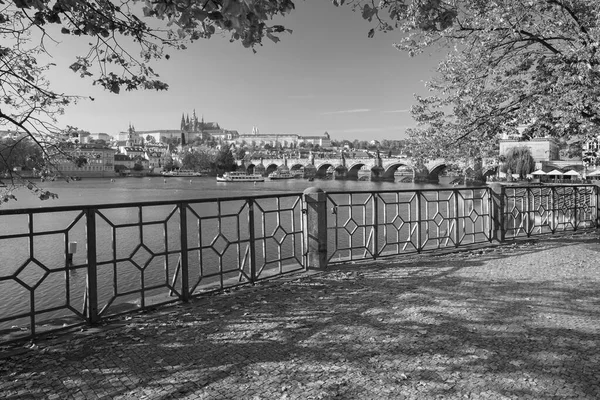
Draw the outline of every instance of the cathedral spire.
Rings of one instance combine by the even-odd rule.
[[[193,132],[197,132],[198,130],[198,119],[194,108],[193,112],[192,123],[193,127],[192,130]]]
[[[182,131],[186,129],[184,113],[182,113],[181,122],[181,129]]]

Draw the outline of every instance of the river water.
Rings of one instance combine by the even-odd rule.
[[[60,181],[37,183],[43,188],[57,194],[59,199],[41,201],[24,188],[14,192],[19,201],[6,203],[0,207],[0,235],[25,234],[28,228],[27,215],[1,215],[3,209],[39,208],[62,206],[84,206],[106,204],[137,203],[156,201],[171,201],[237,197],[274,194],[300,193],[309,187],[318,187],[326,191],[354,192],[358,191],[403,190],[449,187],[447,184],[420,184],[388,182],[317,180],[312,182],[302,179],[281,180],[258,183],[219,183],[212,177],[179,178],[146,177],[142,178],[88,179],[72,182]],[[1,318],[22,315],[32,309],[49,309],[39,319],[60,317],[72,312],[64,308],[65,300],[76,310],[81,310],[85,288],[86,270],[73,270],[65,275],[65,236],[61,233],[37,236],[31,242],[25,237],[0,240],[0,330],[8,326],[28,324],[28,317],[16,318],[3,322]],[[136,290],[141,279],[145,285],[164,285],[164,265],[168,265],[167,272],[172,278],[177,259],[170,256],[156,257],[144,267],[132,267],[131,261],[122,261],[101,265],[98,269],[99,300],[105,305],[113,302],[113,291],[124,292]],[[111,227],[101,218],[97,218],[98,263],[105,259],[136,259],[140,253],[139,266],[144,264],[143,250],[132,256],[140,242],[138,227],[117,229],[113,240]],[[74,257],[74,266],[85,264],[85,222],[77,210],[59,213],[43,213],[34,215],[34,232],[42,232],[63,229],[70,224],[68,241],[78,240],[80,247]],[[165,252],[165,246],[175,251],[179,234],[168,234],[167,245],[163,241],[163,229],[169,232],[178,230],[178,220],[174,217],[164,224],[144,227],[144,244],[157,253]],[[115,221],[136,221],[138,211],[135,207],[103,211],[103,215]],[[208,236],[234,228],[216,219],[205,219],[201,233]],[[230,245],[233,254],[223,256],[234,273],[238,272],[235,250]],[[163,218],[174,206],[162,206],[150,211],[155,213],[157,219]],[[119,297],[118,301],[131,303],[136,295]],[[300,235],[296,234],[290,247],[299,246]],[[197,211],[211,207],[210,202],[196,206]],[[200,264],[215,266],[218,261],[214,258]],[[271,251],[265,247],[265,260]],[[229,220],[240,222],[234,217]]]
[[[19,201],[2,204],[0,210],[7,209],[72,205],[111,204],[148,201],[179,200],[247,196],[296,192],[301,192],[310,187],[319,187],[326,191],[400,190],[444,187],[449,178],[442,178],[441,184],[420,184],[393,182],[352,181],[334,180],[316,180],[312,182],[302,179],[279,180],[273,181],[267,180],[261,183],[230,183],[216,182],[215,177],[199,177],[189,178],[171,177],[167,178],[157,177],[145,178],[118,178],[114,180],[94,178],[71,182],[60,181],[37,183],[41,187],[59,195],[58,199],[42,201],[38,199],[25,189],[14,191]]]

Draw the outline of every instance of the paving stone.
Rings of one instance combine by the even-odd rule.
[[[66,333],[0,349],[0,398],[95,399],[410,399],[526,399],[600,399],[600,308],[600,233],[568,234],[498,246],[487,250],[436,255],[432,253],[335,266],[323,272],[263,284],[193,300],[190,304],[159,308],[155,311],[126,316],[110,321],[110,328]]]

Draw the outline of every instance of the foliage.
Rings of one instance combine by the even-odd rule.
[[[241,147],[239,148],[237,148],[236,151],[235,158],[238,160],[242,160],[244,159],[247,152],[247,150]]]
[[[0,172],[8,173],[9,171],[13,171],[14,169],[23,168],[30,170],[38,166],[37,162],[41,156],[41,150],[35,143],[26,136],[23,136],[19,138],[6,138],[0,141]]]
[[[169,156],[165,161],[163,168],[164,171],[171,171],[175,167],[173,159]]]
[[[515,147],[508,149],[505,155],[505,161],[501,168],[502,172],[508,172],[509,170],[514,174],[518,174],[521,179],[525,179],[527,175],[535,170],[535,163],[530,150],[528,147],[523,146],[521,147]]]
[[[409,133],[416,155],[430,158],[438,156],[464,157],[465,153],[479,153],[482,158],[491,150],[486,144],[496,141],[499,134],[515,132],[518,125],[528,125],[525,135],[530,137],[548,135],[567,137],[577,134],[596,136],[600,122],[600,110],[597,106],[600,95],[600,59],[598,53],[600,38],[600,3],[595,0],[388,0],[377,3],[357,1],[350,2],[364,17],[377,25],[370,32],[398,29],[404,34],[396,47],[412,56],[441,48],[448,52],[447,57],[439,64],[437,77],[428,83],[431,96],[419,97],[411,112],[420,126]],[[344,0],[333,0],[335,4]]]
[[[564,139],[559,141],[559,151],[561,159],[567,159],[576,158],[578,159],[583,157],[583,142],[586,138],[575,137],[568,140]]]
[[[190,152],[186,152],[182,159],[182,169],[188,169],[198,171],[202,170],[209,169],[215,161],[214,157],[206,152],[202,151],[194,151]]]
[[[52,160],[61,155],[62,129],[56,125],[56,116],[62,114],[67,106],[83,98],[64,93],[50,84],[44,75],[55,64],[45,64],[44,60],[52,57],[47,52],[46,42],[61,43],[61,37],[67,36],[89,44],[87,51],[76,56],[69,68],[76,74],[113,93],[139,89],[166,90],[168,86],[151,67],[152,60],[170,59],[169,50],[184,50],[189,43],[200,39],[228,33],[231,42],[238,41],[245,47],[253,49],[261,45],[264,36],[277,43],[280,34],[291,31],[269,22],[273,16],[289,14],[295,5],[289,0],[214,0],[210,1],[190,0],[157,0],[153,1],[123,0],[116,2],[104,0],[13,0],[0,3],[0,101],[3,105],[0,111],[0,128],[26,135],[42,150],[44,164],[42,172],[48,174],[55,172]],[[17,175],[10,175],[11,183],[29,185]]]
[[[221,172],[236,170],[237,166],[235,159],[230,148],[224,146],[217,155],[215,162],[215,166],[218,173],[223,173]]]

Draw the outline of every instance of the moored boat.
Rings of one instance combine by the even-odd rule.
[[[163,172],[162,174],[163,176],[182,177],[198,177],[202,176],[202,174],[193,170],[179,169],[181,170],[174,170],[167,172]]]
[[[233,171],[231,172],[226,172],[221,176],[217,176],[217,182],[264,182],[264,177],[259,174],[246,174],[245,172],[237,171]]]
[[[269,179],[273,180],[290,179],[294,179],[296,176],[290,173],[291,172],[279,171],[274,171],[268,175]]]

